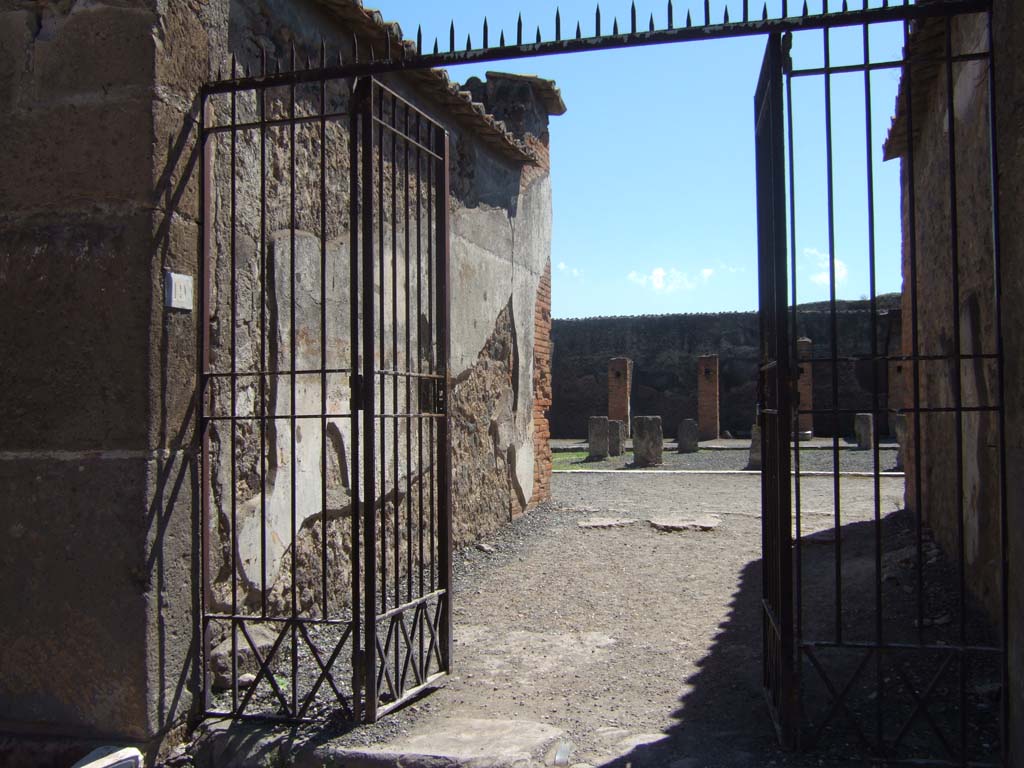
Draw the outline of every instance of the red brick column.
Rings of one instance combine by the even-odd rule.
[[[811,361],[813,354],[813,343],[811,339],[804,337],[797,339],[797,357],[799,369],[798,387],[799,401],[798,409],[803,410],[813,409],[813,365]],[[807,413],[801,413],[798,417],[798,431],[814,433],[813,414]]]
[[[623,357],[610,359],[608,366],[608,420],[621,421],[626,425],[626,435],[630,435],[631,423],[630,405],[631,393],[632,360]]]
[[[533,491],[529,506],[551,499],[550,483],[552,465],[550,443],[550,432],[547,412],[551,403],[551,271],[549,263],[538,287],[534,324],[533,404],[534,450],[535,463]]]
[[[719,357],[714,355],[698,357],[697,371],[698,383],[697,389],[698,397],[698,440],[713,440],[719,438]]]

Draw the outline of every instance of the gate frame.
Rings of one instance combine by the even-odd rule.
[[[453,23],[448,52],[441,52],[435,39],[433,53],[425,52],[420,32],[414,50],[388,36],[384,58],[378,58],[370,45],[368,59],[304,70],[254,76],[235,76],[206,84],[203,90],[205,116],[205,97],[245,87],[269,87],[314,81],[325,78],[348,78],[450,66],[589,51],[766,34],[776,41],[782,33],[900,22],[906,26],[910,21],[939,17],[948,19],[965,14],[985,13],[988,18],[990,47],[987,55],[994,71],[995,52],[991,45],[992,0],[936,0],[925,5],[893,4],[869,9],[867,0],[859,10],[848,10],[845,0],[841,11],[830,11],[826,0],[821,14],[788,15],[788,0],[782,0],[782,17],[768,18],[766,7],[760,19],[751,18],[748,0],[743,0],[741,21],[730,21],[727,7],[721,24],[711,22],[709,2],[705,2],[704,23],[693,24],[688,12],[685,26],[674,27],[670,1],[667,29],[656,29],[652,15],[648,32],[639,31],[634,8],[628,33],[619,33],[617,19],[611,35],[602,34],[600,10],[596,14],[594,36],[583,38],[578,27],[575,38],[561,38],[561,19],[556,13],[555,40],[544,41],[538,27],[536,43],[524,43],[521,23],[514,45],[506,45],[503,33],[499,47],[489,47],[486,20],[483,29],[483,46],[475,49],[469,39],[465,50],[457,50]],[[999,407],[1003,494],[1001,499],[1004,549],[1002,652],[1003,686],[1007,691],[1007,607],[1008,602],[1005,554],[1007,522],[1005,484],[1005,453],[1004,406],[1001,398]],[[993,233],[995,250],[997,294],[1000,286],[999,262],[998,177],[996,162],[994,76],[990,74],[990,110],[993,176]],[[794,735],[787,727],[785,715],[776,720],[782,744],[799,746],[799,728]],[[1008,700],[1004,695],[1002,713],[1004,762],[1008,745]],[[999,397],[1003,398],[1003,348],[1000,334],[998,352]],[[777,410],[792,411],[783,386],[778,393],[785,407]],[[203,477],[204,489],[209,479],[204,450]],[[208,326],[204,319],[204,339],[208,345]],[[790,664],[793,677],[799,680],[799,671]],[[450,631],[444,644],[450,654]],[[795,387],[795,379],[789,370],[790,385]],[[997,312],[996,324],[1002,324],[1001,312]],[[823,74],[832,71],[826,65]],[[201,195],[210,193],[202,187]]]

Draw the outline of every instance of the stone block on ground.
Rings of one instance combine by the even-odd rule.
[[[854,424],[855,438],[858,449],[867,450],[873,449],[875,441],[874,418],[873,414],[867,413],[859,413],[855,415]]]
[[[661,416],[636,416],[633,422],[633,436],[634,464],[639,467],[656,466],[662,464],[663,444],[663,436]]]
[[[677,435],[677,449],[679,453],[694,453],[698,451],[698,426],[696,420],[692,419],[683,419],[679,425]]]
[[[71,768],[142,768],[144,764],[143,756],[137,748],[131,747],[126,748],[114,746],[97,748],[75,763]]]
[[[608,450],[609,456],[619,456],[623,454],[625,450],[626,436],[626,426],[625,422],[617,420],[609,420],[608,445]]]
[[[898,444],[898,449],[896,459],[896,470],[900,471],[904,470],[905,455],[907,443],[907,430],[908,420],[906,414],[897,414],[893,419],[893,425],[895,434]]]
[[[747,469],[750,470],[761,470],[762,466],[762,455],[761,432],[758,424],[754,424],[752,428],[751,441]]]
[[[721,518],[713,515],[705,515],[694,517],[688,517],[680,515],[668,515],[650,519],[649,524],[657,530],[668,532],[693,531],[709,531],[714,530],[721,524]]]
[[[211,654],[210,665],[213,676],[212,687],[216,690],[229,690],[232,684],[231,649],[231,638],[230,634],[216,646]],[[237,672],[241,678],[248,674],[255,674],[259,671],[256,658],[243,632],[239,629],[236,646]],[[278,636],[271,627],[259,624],[249,624],[246,628],[261,658],[266,659]]]
[[[588,458],[591,460],[599,460],[607,458],[609,454],[609,418],[602,416],[593,416],[589,418],[588,427]]]

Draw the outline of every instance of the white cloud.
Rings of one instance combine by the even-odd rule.
[[[567,268],[566,262],[562,261],[558,263],[557,268],[560,271],[565,271]]]
[[[643,274],[632,270],[627,276],[628,280],[643,287],[649,287],[657,293],[673,293],[679,290],[694,290],[698,284],[685,273],[674,268],[666,269],[660,266],[652,269],[650,273]]]
[[[709,281],[713,275],[715,270],[712,268],[704,268],[701,272],[701,276],[705,282]]]
[[[733,266],[729,265],[722,261],[718,261],[718,269],[724,272],[728,272],[729,274],[733,274],[742,273],[746,272],[746,268],[742,266]]]
[[[570,273],[574,278],[578,278],[582,276],[582,271],[576,268],[572,268]]]
[[[814,248],[804,248],[804,255],[814,261],[814,266],[818,271],[810,277],[811,282],[819,285],[826,286],[830,285],[830,263],[829,254]],[[849,273],[847,267],[843,261],[837,258],[834,261],[835,280],[837,285],[846,281]]]

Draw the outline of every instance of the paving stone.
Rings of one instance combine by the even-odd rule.
[[[595,517],[578,521],[577,525],[581,528],[591,528],[602,529],[624,527],[638,522],[637,518],[619,518]]]
[[[402,765],[417,765],[416,756],[444,758],[455,765],[476,765],[499,766],[529,765],[531,760],[546,753],[554,743],[563,737],[564,731],[556,727],[533,721],[522,720],[474,719],[454,718],[431,723],[429,727],[400,738],[386,745],[386,752],[403,754],[404,758]]]
[[[715,529],[721,524],[721,518],[713,515],[703,515],[698,517],[668,516],[653,518],[649,520],[650,525],[658,530],[669,532],[690,531],[710,531]]]

